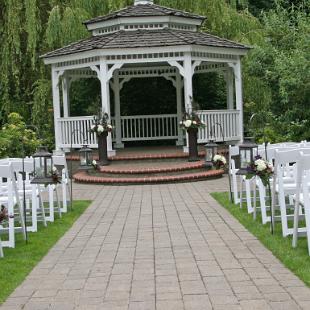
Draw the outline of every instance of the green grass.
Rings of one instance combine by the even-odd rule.
[[[263,226],[259,214],[256,221],[253,220],[253,215],[248,214],[246,208],[244,207],[240,209],[239,205],[234,205],[229,201],[229,197],[227,193],[212,193],[212,196],[236,218],[239,222],[262,242],[283,264],[300,278],[306,285],[310,287],[310,258],[308,254],[307,241],[306,237],[302,237],[298,239],[298,245],[296,249],[292,248],[292,238],[288,237],[286,238],[282,237],[281,225],[278,221],[275,226],[275,230],[274,235],[271,234],[269,223]]]
[[[56,219],[54,223],[48,223],[47,227],[39,225],[37,233],[28,233],[28,245],[24,241],[21,233],[16,234],[16,245],[15,249],[4,248],[4,258],[0,260],[0,304],[4,302],[5,300],[25,278],[48,251],[64,234],[85,210],[89,205],[91,201],[76,201],[73,205],[73,211],[69,211],[67,214],[63,214],[61,219]]]

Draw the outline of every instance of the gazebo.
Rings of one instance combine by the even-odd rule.
[[[163,140],[176,140],[177,145],[183,145],[184,141],[183,131],[179,126],[184,111],[192,112],[193,87],[192,78],[195,73],[218,72],[224,75],[227,86],[227,110],[202,110],[196,112],[207,125],[206,129],[200,129],[198,143],[207,142],[210,137],[211,126],[213,126],[213,138],[230,142],[243,141],[243,115],[241,59],[249,50],[247,46],[199,31],[205,17],[161,6],[155,5],[152,0],[136,0],[133,5],[107,15],[91,19],[84,23],[92,36],[43,55],[44,63],[52,66],[52,85],[56,149],[66,149],[71,146],[79,147],[86,142],[92,149],[97,147],[96,136],[89,131],[94,116],[74,117],[70,115],[70,104],[69,91],[71,82],[81,78],[97,77],[100,81],[102,110],[110,114],[110,87],[114,93],[114,113],[112,120],[115,130],[108,138],[108,151],[110,156],[116,153],[113,148],[123,148],[126,141]],[[120,92],[124,84],[133,78],[147,78],[149,77],[163,77],[172,82],[176,90],[176,114],[163,115],[158,110],[158,115],[139,115],[121,116]],[[184,151],[188,151],[185,144]]]

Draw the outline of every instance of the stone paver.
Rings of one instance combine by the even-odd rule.
[[[51,250],[0,308],[2,310],[36,309],[93,310],[164,310],[277,309],[310,309],[310,290],[294,275],[289,271],[252,235],[235,219],[210,196],[210,192],[227,190],[227,178],[219,180],[193,183],[134,186],[121,187],[115,186],[75,185],[74,199],[92,199],[93,203]]]

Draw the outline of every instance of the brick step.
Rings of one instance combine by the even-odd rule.
[[[145,177],[138,176],[132,177],[118,177],[91,175],[86,171],[80,171],[76,173],[73,177],[76,182],[84,183],[105,184],[123,185],[136,184],[143,184],[166,183],[185,182],[189,182],[215,178],[219,178],[224,174],[224,170],[212,170],[204,171],[188,173],[184,173],[180,175],[151,176]]]
[[[139,161],[141,162],[134,164],[113,165],[111,166],[104,166],[100,167],[100,172],[105,174],[120,175],[137,175],[158,174],[162,173],[165,174],[169,173],[180,172],[204,168],[205,164],[205,161],[193,162],[183,162],[185,161],[179,162],[158,162],[154,163],[153,161],[148,163]]]
[[[173,159],[181,159],[188,158],[188,154],[186,153],[177,152],[173,153],[158,153],[142,154],[134,153],[136,154],[118,155],[110,157],[109,158],[110,161],[126,161],[147,160],[152,160]],[[79,161],[79,156],[75,154],[71,155],[66,155],[67,160]],[[206,152],[202,151],[198,153],[199,157],[204,157]],[[98,156],[96,154],[93,159],[98,160]]]

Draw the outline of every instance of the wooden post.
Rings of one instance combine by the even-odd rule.
[[[109,88],[108,65],[106,62],[105,58],[101,57],[100,62],[100,74],[99,78],[101,83],[101,93],[102,107],[102,111],[106,113],[111,117],[110,106],[110,93]],[[111,156],[115,155],[115,151],[113,150],[111,133],[109,133],[107,139],[107,147],[108,155]]]
[[[243,114],[243,107],[242,88],[242,81],[241,66],[241,62],[240,57],[237,62],[234,65],[235,84],[236,102],[236,109],[240,111],[239,120],[240,139],[242,143],[244,140],[244,136],[243,131],[244,133]]]
[[[115,148],[124,148],[124,144],[122,142],[122,136],[121,119],[120,100],[120,89],[119,74],[119,70],[116,70],[115,74],[114,75],[114,81],[113,86],[115,102],[115,133],[116,139]]]
[[[70,85],[70,79],[66,74],[63,78],[62,83],[63,101],[63,113],[64,117],[69,117],[70,113],[70,99],[69,95]]]
[[[60,102],[59,81],[59,77],[63,72],[56,71],[55,66],[53,66],[52,69],[52,88],[53,104],[54,120],[55,140],[55,147],[56,151],[61,149],[60,145],[61,141],[61,132],[59,126],[58,120],[61,116],[60,111]]]
[[[184,143],[183,138],[183,130],[179,125],[179,124],[182,120],[182,81],[181,76],[179,72],[177,72],[176,75],[176,89],[177,107],[177,112],[178,130],[178,139],[176,143],[177,146],[183,146]]]
[[[229,110],[233,110],[234,108],[234,82],[232,74],[231,68],[228,68],[225,75],[226,84],[227,94],[227,109]]]

